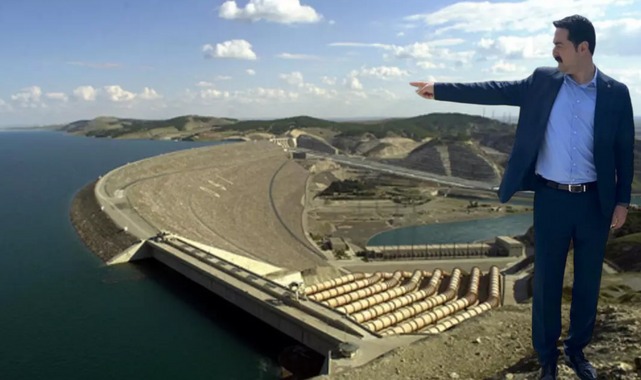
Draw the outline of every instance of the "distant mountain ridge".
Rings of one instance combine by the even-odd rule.
[[[283,138],[284,147],[290,148],[295,146],[327,153],[338,152],[353,155],[358,155],[401,166],[435,173],[491,183],[498,183],[512,149],[516,129],[515,125],[480,116],[455,113],[433,113],[407,118],[393,118],[374,120],[333,121],[307,116],[299,116],[269,120],[243,120],[193,115],[187,115],[164,120],[123,119],[112,117],[101,117],[91,120],[82,120],[56,127],[56,129],[79,135],[125,139],[168,139],[201,141],[237,138],[249,140]],[[641,191],[641,142],[635,148],[635,166],[638,172],[634,184],[635,191]],[[640,123],[641,118],[637,118],[635,122]]]
[[[332,121],[306,116],[300,116],[269,120],[239,120],[235,119],[192,115],[181,116],[165,120],[124,119],[112,117],[101,117],[91,120],[82,120],[56,127],[56,129],[76,134],[99,137],[124,138],[140,138],[144,137],[190,139],[206,139],[211,136],[212,132],[245,134],[257,132],[281,135],[295,129],[325,129],[344,136],[358,136],[368,132],[378,138],[389,137],[407,137],[418,141],[428,137],[439,137],[446,136],[463,138],[479,131],[493,131],[502,132],[515,129],[513,125],[482,117],[457,113],[434,113],[408,118],[401,118],[361,121]]]
[[[95,137],[128,138],[156,138],[163,139],[180,138],[195,131],[208,130],[223,125],[237,122],[237,119],[210,117],[191,115],[186,115],[164,120],[150,120],[108,117],[100,117],[90,120],[81,120],[58,127],[57,129],[70,133]]]

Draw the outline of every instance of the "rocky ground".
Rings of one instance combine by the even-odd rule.
[[[531,206],[526,203],[522,204],[501,205],[493,192],[454,190],[434,183],[387,175],[374,175],[369,172],[341,166],[327,161],[308,160],[300,163],[310,172],[310,179],[308,183],[306,208],[307,220],[307,232],[321,240],[331,237],[340,237],[357,247],[363,248],[372,236],[384,231],[407,226],[495,218],[531,210]],[[324,191],[331,185],[345,181],[356,181],[367,187],[366,194],[338,193],[331,195],[324,195]]]
[[[72,224],[87,247],[105,262],[112,258],[137,241],[136,238],[124,232],[117,226],[112,221],[105,213],[101,211],[94,193],[95,182],[92,182],[80,190],[73,199],[70,209],[70,217]]]
[[[429,337],[413,345],[399,349],[363,367],[329,377],[333,380],[410,379],[481,379],[488,380],[511,379],[520,380],[537,379],[538,370],[536,358],[531,346],[530,305],[526,305],[506,306],[466,322],[442,334]],[[599,307],[593,342],[585,351],[586,355],[599,371],[599,379],[641,379],[641,303],[607,304]],[[572,371],[559,360],[559,379],[577,379]],[[569,303],[563,306],[563,321],[566,332],[569,321]]]

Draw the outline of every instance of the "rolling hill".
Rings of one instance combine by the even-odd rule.
[[[189,115],[163,120],[124,119],[109,117],[78,121],[55,128],[69,133],[96,137],[154,139],[200,140],[219,140],[227,138],[262,139],[273,137],[288,137],[296,141],[298,146],[327,153],[335,152],[362,156],[414,169],[480,181],[497,182],[510,154],[516,129],[515,125],[479,116],[456,113],[435,113],[415,117],[360,121],[334,121],[304,116],[267,120],[247,120]],[[641,192],[641,144],[637,144],[635,162],[637,173],[634,185],[635,192]],[[641,118],[636,118],[637,127],[641,128]]]
[[[58,127],[58,129],[69,133],[90,136],[90,137],[131,138],[181,138],[187,135],[191,135],[195,133],[207,131],[213,128],[238,122],[234,119],[209,117],[190,115],[164,120],[154,120],[126,119],[111,117],[99,117],[92,120],[82,120],[78,121]]]

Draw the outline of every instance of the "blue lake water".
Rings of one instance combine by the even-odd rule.
[[[499,218],[475,220],[469,221],[423,225],[405,227],[383,232],[374,236],[368,241],[368,245],[401,245],[424,244],[465,243],[483,240],[490,240],[499,235],[515,236],[525,233],[529,227],[533,225],[533,213],[524,213],[504,216]],[[632,197],[631,203],[641,205],[641,195],[636,195]],[[531,205],[531,202],[523,201],[514,201],[513,204]]]
[[[146,141],[127,141],[78,137],[52,132],[1,132],[0,141],[0,379],[14,380],[23,379],[278,379],[276,358],[281,348],[294,342],[197,285],[153,261],[107,267],[83,245],[69,221],[69,206],[76,191],[102,174],[125,163],[171,151],[205,145],[201,143]]]
[[[523,213],[504,216],[499,218],[435,224],[406,227],[384,232],[376,235],[369,240],[368,245],[396,245],[429,244],[456,243],[467,243],[476,241],[492,239],[499,235],[507,235],[511,236],[523,234],[533,223],[532,213]]]

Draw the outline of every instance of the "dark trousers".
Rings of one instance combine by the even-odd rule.
[[[557,359],[559,352],[556,345],[561,333],[561,303],[564,272],[570,241],[574,243],[574,282],[572,293],[569,334],[564,343],[565,351],[569,354],[580,352],[591,340],[595,321],[604,255],[612,216],[604,216],[599,205],[598,194],[596,189],[583,193],[572,193],[551,188],[541,183],[535,191],[534,210],[535,245],[535,261],[533,290],[532,333],[533,345],[542,363]]]

